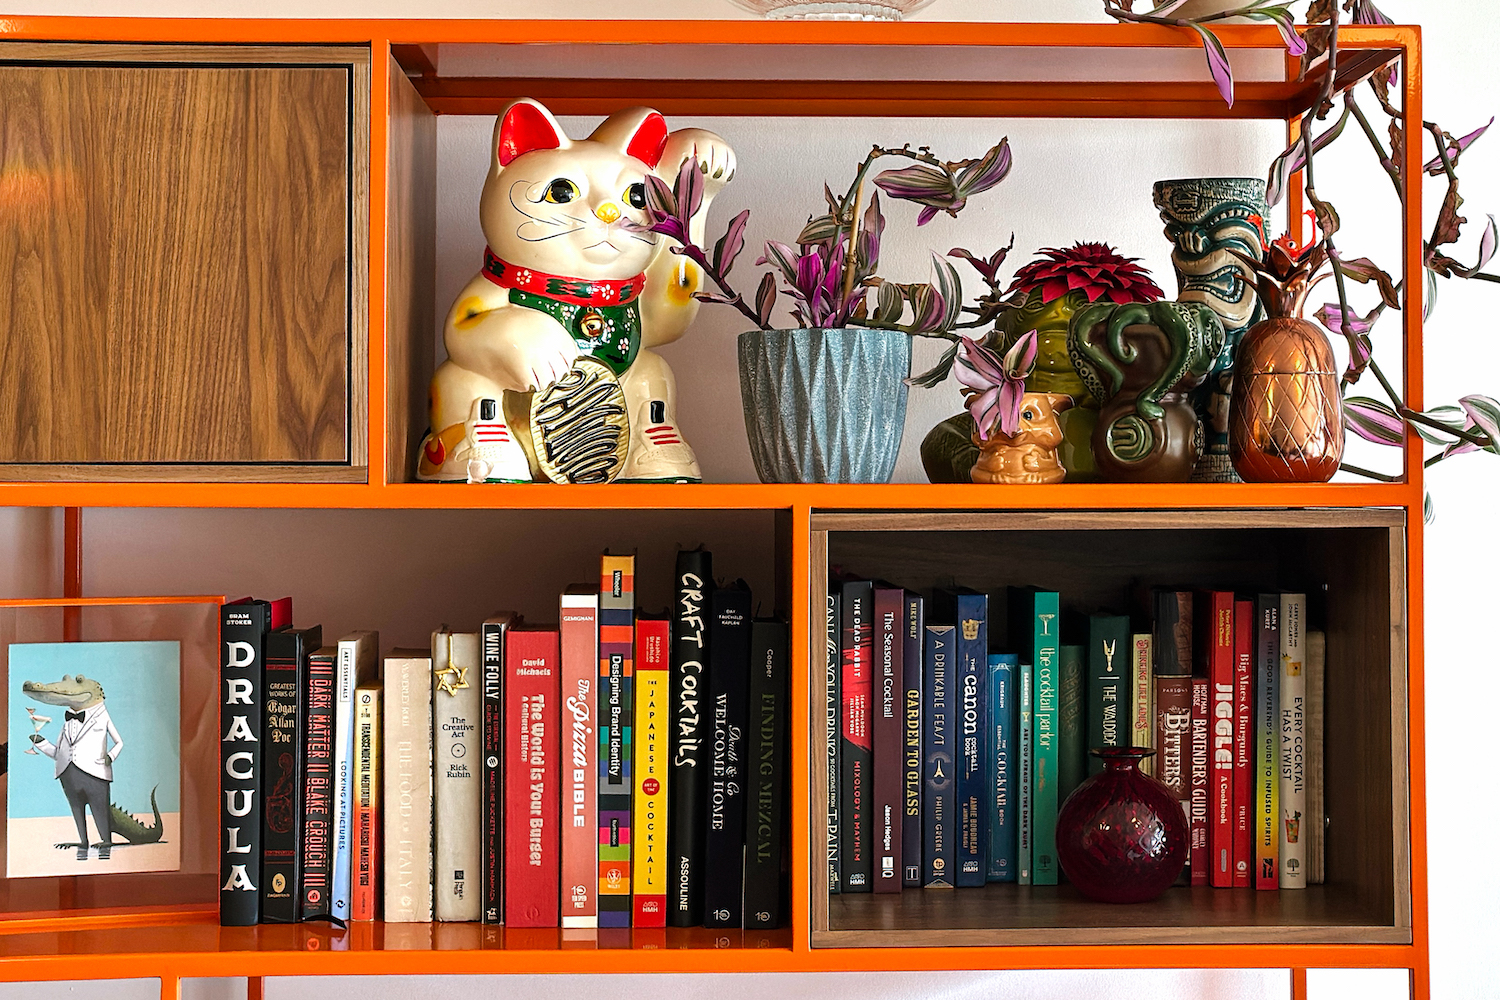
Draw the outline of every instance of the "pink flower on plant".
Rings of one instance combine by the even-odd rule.
[[[983,345],[980,339],[963,338],[960,342],[954,373],[964,388],[968,408],[982,440],[989,440],[997,431],[1008,438],[1018,433],[1026,378],[1033,369],[1037,353],[1037,333],[1033,330],[1021,337],[1003,357],[994,350]]]

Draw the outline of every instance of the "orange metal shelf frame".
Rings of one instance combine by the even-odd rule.
[[[673,114],[800,115],[1001,115],[1079,117],[1268,118],[1295,123],[1311,99],[1289,62],[1279,80],[1243,82],[1235,109],[1224,108],[1205,77],[1195,81],[881,81],[814,82],[752,79],[756,47],[861,47],[873,54],[917,47],[1080,50],[1088,62],[1124,50],[1196,51],[1192,32],[1148,25],[713,21],[277,20],[38,17],[0,17],[0,40],[222,44],[369,44],[372,48],[370,185],[368,482],[363,484],[0,483],[0,504],[42,506],[789,509],[794,608],[809,607],[809,522],[813,509],[882,510],[1064,508],[1082,509],[1388,506],[1406,509],[1410,696],[1405,707],[1411,782],[1412,944],[1093,946],[992,948],[814,949],[809,945],[808,775],[793,769],[792,929],[785,939],[730,940],[727,951],[701,939],[644,940],[627,949],[574,950],[520,934],[489,942],[478,927],[424,925],[388,936],[387,929],[363,924],[341,936],[306,928],[220,929],[210,910],[35,914],[0,922],[0,980],[160,976],[163,996],[177,996],[180,976],[528,972],[696,972],[1016,968],[1387,967],[1412,969],[1414,993],[1427,996],[1424,696],[1422,652],[1422,457],[1419,439],[1409,437],[1402,484],[1282,486],[1069,486],[1006,488],[893,485],[500,486],[446,487],[387,483],[385,314],[388,85],[393,53],[435,113],[491,113],[521,86],[565,113],[601,113],[623,102],[648,100]],[[745,52],[743,78],[713,80],[506,78],[442,74],[441,46],[574,45],[736,46]],[[1419,28],[1368,26],[1341,31],[1345,86],[1397,58],[1405,69],[1404,120],[1410,136],[1419,133],[1422,112]],[[1406,289],[1421,290],[1421,191],[1407,191],[1403,229]],[[1421,408],[1422,358],[1421,309],[1404,311],[1406,399]],[[1216,27],[1232,57],[1243,50],[1281,51],[1281,38],[1271,26]],[[791,760],[808,760],[807,726],[792,724]],[[1421,146],[1413,141],[1405,149],[1404,176],[1420,177]],[[806,684],[793,681],[792,719],[807,718]],[[792,649],[809,649],[810,622],[794,616]],[[811,665],[799,654],[793,673],[804,680]]]

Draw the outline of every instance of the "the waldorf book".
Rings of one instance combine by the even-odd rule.
[[[6,878],[172,871],[180,868],[180,646],[174,641],[17,643],[8,646],[9,761]]]

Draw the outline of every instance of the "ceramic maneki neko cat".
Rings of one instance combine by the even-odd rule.
[[[417,478],[444,482],[692,482],[702,478],[696,458],[677,425],[675,379],[669,366],[651,349],[677,340],[696,316],[702,275],[694,264],[667,250],[667,240],[645,229],[646,175],[653,172],[671,186],[684,162],[694,157],[704,176],[704,197],[691,226],[699,241],[709,204],[736,171],[733,151],[716,135],[696,128],[669,132],[661,114],[642,107],[610,115],[586,140],[571,140],[542,104],[522,99],[506,107],[497,121],[479,209],[487,245],[482,270],[461,290],[444,323],[446,358],[430,384],[430,428],[422,444]]]

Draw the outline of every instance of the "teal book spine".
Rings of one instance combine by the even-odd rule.
[[[1019,747],[1016,789],[1018,805],[1016,814],[1017,858],[1016,870],[1018,884],[1032,885],[1033,799],[1033,760],[1034,742],[1033,719],[1033,667],[1024,662],[1017,667],[1018,705],[1018,739]]]
[[[986,875],[989,882],[1016,882],[1016,780],[1017,756],[1014,746],[1017,734],[1016,677],[1018,658],[1015,654],[989,654],[988,659],[989,684],[988,689],[990,742],[987,779],[990,809]]]
[[[1082,645],[1065,645],[1060,646],[1058,694],[1059,778],[1058,798],[1059,809],[1087,775],[1087,718],[1085,710],[1085,694],[1087,689],[1085,665],[1086,647]]]
[[[1038,591],[1034,594],[1033,666],[1035,675],[1033,720],[1034,730],[1033,770],[1033,844],[1032,885],[1057,885],[1059,872],[1055,849],[1055,832],[1059,798],[1059,701],[1060,681],[1059,596],[1056,592]]]

